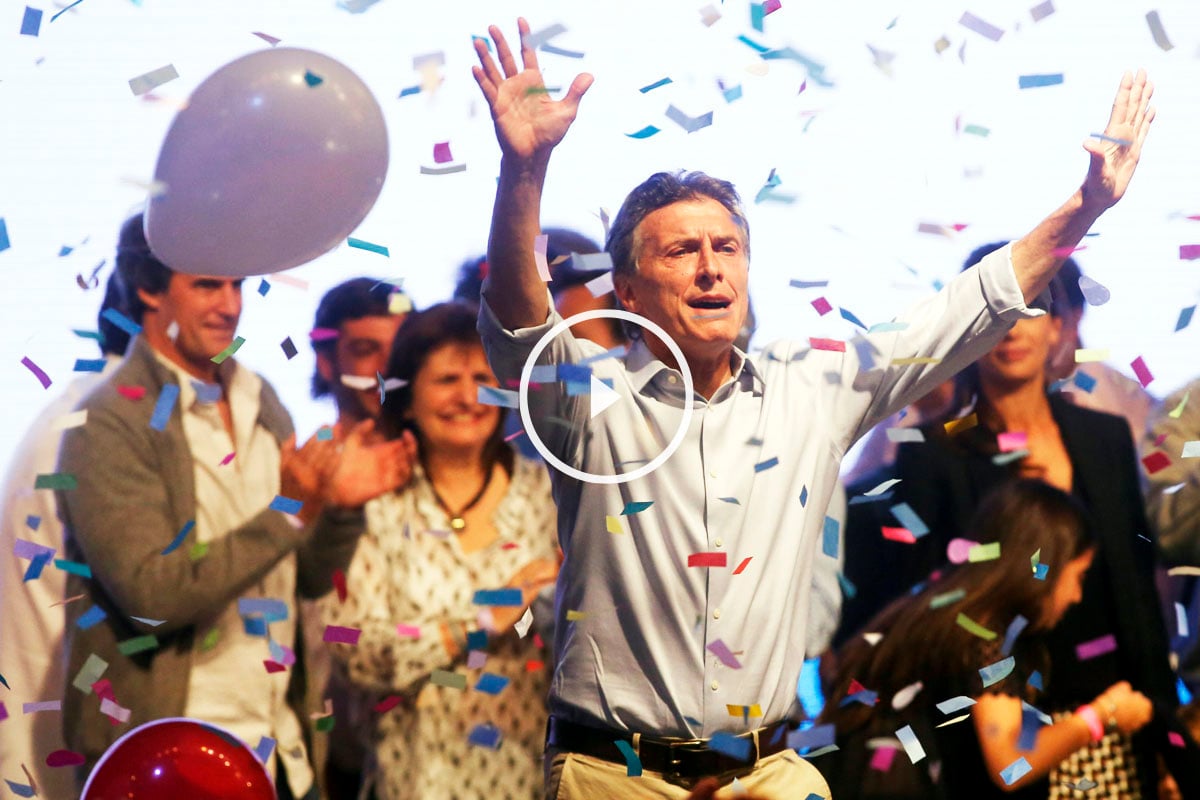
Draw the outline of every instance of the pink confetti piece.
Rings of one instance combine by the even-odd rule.
[[[1076,646],[1077,658],[1081,661],[1088,660],[1116,650],[1117,644],[1113,635],[1109,634],[1090,641],[1081,643]]]
[[[724,568],[727,564],[727,554],[723,552],[703,552],[688,555],[687,567]]]
[[[1168,731],[1168,740],[1174,747],[1185,748],[1185,742],[1181,734],[1175,731]]]
[[[549,282],[552,280],[547,259],[548,235],[540,234],[534,238],[534,246],[535,264],[540,278],[545,282]]]
[[[1179,250],[1179,258],[1182,260],[1193,260],[1200,259],[1200,244],[1193,244],[1189,245],[1180,245]]]
[[[287,668],[284,665],[272,660],[264,660],[264,666],[267,672],[271,674],[286,671]]]
[[[421,631],[419,626],[400,623],[396,625],[398,635],[406,638],[419,639],[421,635]]]
[[[219,466],[223,466],[227,465],[233,461],[236,455],[236,452],[231,452],[226,456],[219,462]]]
[[[728,647],[722,640],[718,639],[710,643],[706,648],[711,652],[726,666],[735,669],[740,669],[742,666],[736,657]]]
[[[47,755],[45,762],[49,767],[77,766],[84,764],[86,760],[85,756],[79,753],[69,750],[62,749],[54,751]]]
[[[766,0],[763,4],[763,12],[764,16],[768,15],[781,9],[781,0]]]
[[[327,625],[324,631],[323,637],[323,641],[328,642],[356,645],[361,634],[361,630],[347,627],[331,625]]]
[[[451,153],[449,142],[440,142],[434,144],[433,151],[434,162],[440,164],[454,161]]]
[[[909,544],[916,543],[916,537],[907,528],[897,527],[882,526],[881,529],[883,537],[889,540]]]
[[[307,291],[309,287],[309,282],[303,279],[284,273],[274,273],[272,276],[272,281],[293,287],[302,290]]]
[[[481,669],[486,665],[487,659],[487,652],[477,650],[473,650],[468,653],[467,667],[471,669]]]
[[[998,442],[999,450],[1004,453],[1012,452],[1028,448],[1026,432],[1004,432],[999,434],[997,438]]]
[[[1074,253],[1088,249],[1086,245],[1082,246],[1070,247],[1062,247],[1053,249],[1054,256],[1061,258],[1065,258],[1070,256]]]
[[[737,575],[742,573],[749,563],[753,557],[745,557],[734,570],[732,574]]]
[[[870,769],[883,772],[889,771],[898,749],[890,746],[884,746],[875,749],[870,760]]]
[[[968,12],[964,12],[958,23],[994,42],[999,41],[1005,31]]]
[[[1153,376],[1140,355],[1131,363],[1131,367],[1143,388],[1147,387],[1154,379]]]
[[[131,710],[123,707],[114,701],[107,698],[101,701],[100,709],[102,713],[119,722],[128,722],[131,715]]]
[[[23,714],[36,713],[46,711],[61,711],[61,700],[56,700],[52,701],[46,701],[23,703]]]
[[[252,32],[253,35],[265,41],[272,46],[277,44],[282,40],[262,32]]]
[[[812,349],[834,352],[845,352],[845,342],[840,340],[810,337],[809,342]]]
[[[1166,454],[1161,451],[1156,451],[1149,454],[1141,459],[1142,463],[1146,470],[1147,474],[1152,475],[1171,465],[1171,460]]]
[[[819,315],[823,316],[831,311],[832,307],[825,297],[820,297],[813,300],[811,304],[818,313]]]
[[[145,387],[141,386],[127,385],[122,385],[117,387],[117,392],[124,397],[132,401],[138,401],[144,398],[146,391]]]
[[[398,695],[392,695],[377,703],[372,709],[377,713],[385,713],[398,706],[401,702],[401,697]]]
[[[340,334],[337,329],[325,328],[318,328],[313,329],[309,334],[310,341],[316,343],[330,341],[338,338]]]
[[[26,356],[22,358],[21,362],[38,380],[44,388],[49,388],[52,383],[51,379],[39,366]]]

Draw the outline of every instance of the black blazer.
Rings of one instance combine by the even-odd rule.
[[[1117,675],[1154,701],[1156,721],[1136,738],[1143,775],[1150,779],[1146,789],[1153,792],[1156,770],[1150,753],[1161,752],[1187,797],[1200,797],[1200,751],[1192,743],[1189,754],[1167,743],[1167,730],[1184,731],[1174,715],[1179,703],[1168,658],[1168,641],[1154,580],[1155,554],[1141,494],[1137,457],[1127,423],[1123,418],[1078,407],[1052,394],[1049,402],[1072,465],[1075,492],[1086,501],[1098,552],[1084,584],[1084,600],[1056,627],[1060,639],[1076,634],[1074,639],[1050,645],[1057,660],[1077,642],[1091,637],[1072,629],[1075,620],[1102,618],[1105,632],[1115,635]],[[931,532],[917,541],[894,566],[899,575],[893,579],[906,587],[926,579],[931,571],[946,563],[946,547],[951,539],[965,534],[970,517],[988,491],[1015,476],[1012,466],[996,466],[989,454],[968,446],[971,436],[978,442],[995,436],[982,426],[950,438],[938,424],[922,428],[927,441],[900,446],[894,474],[902,480],[891,503],[907,502],[929,527]],[[1087,702],[1106,687],[1060,686],[1050,694],[1084,693],[1070,702]]]

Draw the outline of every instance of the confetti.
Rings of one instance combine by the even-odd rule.
[[[968,562],[975,563],[998,559],[1000,555],[1001,550],[999,542],[992,542],[984,544],[977,544],[971,547],[967,555]]]
[[[632,133],[625,134],[628,138],[639,139],[646,139],[660,132],[660,128],[653,125],[646,125],[646,126]]]
[[[1154,380],[1153,376],[1146,365],[1143,358],[1139,355],[1131,364],[1131,368],[1144,389]]]
[[[1089,660],[1114,651],[1118,648],[1115,638],[1112,634],[1109,634],[1086,642],[1081,643],[1076,646],[1076,653],[1077,657],[1080,661]]]
[[[516,588],[502,588],[498,589],[482,589],[475,591],[472,604],[486,606],[498,606],[519,607],[524,605],[521,590]]]
[[[952,436],[975,427],[978,423],[978,419],[976,413],[972,413],[959,419],[953,420],[944,424],[944,429],[947,435]]]
[[[26,6],[19,35],[25,35],[35,37],[39,36],[40,27],[43,15],[42,10]]]
[[[78,766],[86,763],[86,757],[79,753],[72,751],[63,749],[59,749],[48,754],[45,760],[46,765],[50,767]]]
[[[968,12],[964,12],[958,23],[994,42],[999,41],[1005,31]]]
[[[109,663],[92,652],[88,657],[72,682],[72,686],[86,694],[90,694],[93,686],[102,676],[107,669]]]
[[[984,688],[990,687],[1009,676],[1012,672],[1015,666],[1015,657],[1009,656],[1001,660],[980,669],[979,672],[982,682]]]
[[[642,87],[639,90],[640,93],[644,94],[661,87],[673,83],[673,80],[669,77],[665,77],[657,81]]]
[[[473,727],[468,736],[468,743],[474,746],[482,747],[487,749],[498,750],[502,739],[502,732],[497,728],[489,724],[480,724]]]
[[[448,688],[465,690],[467,685],[467,676],[460,673],[452,672],[440,669],[435,669],[431,674],[430,679],[431,683]]]
[[[915,543],[916,539],[912,532],[905,528],[899,527],[881,526],[881,533],[884,538],[893,541],[910,544]]]
[[[707,645],[707,649],[711,652],[726,666],[735,669],[741,669],[742,665],[725,643],[721,640],[717,639]]]
[[[747,738],[742,738],[728,732],[718,731],[711,738],[707,744],[710,749],[740,761],[748,761],[751,753],[752,742]]]
[[[1146,470],[1147,474],[1152,475],[1170,466],[1171,462],[1168,456],[1164,453],[1160,451],[1156,451],[1149,454],[1141,459],[1143,465]]]
[[[1079,287],[1089,305],[1094,306],[1099,306],[1108,302],[1111,296],[1110,291],[1105,287],[1094,280],[1086,276],[1080,276],[1078,281]]]
[[[1032,771],[1032,767],[1024,757],[1020,757],[1015,761],[999,773],[1006,785],[1010,786]]]
[[[713,124],[713,112],[710,111],[695,117],[689,116],[673,105],[670,105],[665,113],[668,118],[684,129],[688,134],[709,126]]]
[[[643,770],[640,759],[629,742],[622,739],[616,739],[615,743],[625,760],[627,771],[627,777],[640,777]]]
[[[323,83],[323,78],[308,70],[305,70],[304,79],[306,83],[310,88],[314,88]]]
[[[722,17],[720,13],[713,5],[707,5],[699,10],[702,22],[706,27],[710,27]]]
[[[519,638],[524,638],[528,633],[533,621],[532,608],[526,608],[525,612],[519,620],[515,623],[514,627],[518,634]]]
[[[899,522],[916,537],[919,538],[929,533],[929,529],[913,509],[906,503],[900,503],[890,507],[890,511]]]
[[[835,352],[845,352],[845,341],[823,338],[818,338],[810,337],[809,340],[810,347],[815,350]]]
[[[0,252],[1,252],[7,249],[11,246],[4,217],[0,217]]]
[[[328,642],[352,645],[356,645],[361,635],[361,630],[347,627],[331,625],[327,625],[323,634],[323,641]]]
[[[1179,249],[1179,258],[1182,260],[1193,260],[1200,259],[1200,245],[1194,244],[1188,245],[1181,245]]]
[[[727,554],[723,552],[703,552],[689,555],[687,561],[687,567],[716,568],[722,568],[726,567]]]
[[[819,297],[811,302],[812,307],[817,311],[819,315],[823,316],[832,310],[832,306],[825,297]]]
[[[621,513],[622,516],[637,514],[648,509],[653,505],[653,501],[628,502]]]
[[[937,703],[936,706],[941,713],[948,715],[977,704],[975,699],[969,697],[960,695]]]
[[[179,77],[177,70],[171,63],[164,66],[133,78],[128,81],[132,93],[136,96],[145,95],[158,87]]]
[[[1173,49],[1173,45],[1169,40],[1159,14],[1157,10],[1148,11],[1145,16],[1155,43],[1158,47],[1164,51],[1169,51]]]
[[[824,520],[822,534],[822,551],[825,556],[836,559],[839,552],[839,523],[837,519],[827,516]]]
[[[21,362],[38,380],[44,388],[49,388],[52,383],[50,378],[41,368],[28,357],[23,357]]]
[[[269,509],[292,515],[298,514],[303,505],[302,501],[280,495],[276,495],[269,505]]]
[[[902,443],[906,442],[921,443],[926,441],[923,433],[920,429],[914,428],[887,428],[886,434],[889,441],[895,443]]]
[[[142,636],[131,638],[118,643],[117,648],[122,655],[128,656],[149,650],[156,649],[159,645],[157,638],[153,635],[148,634]]]
[[[74,475],[67,473],[49,473],[45,474],[40,474],[35,477],[34,489],[48,489],[69,491],[77,488],[77,481]]]
[[[753,557],[745,557],[733,571],[732,575],[737,575],[742,573],[750,562]]]
[[[973,634],[985,640],[990,641],[996,638],[997,634],[982,626],[960,612],[956,618],[956,624]]]
[[[1008,626],[1004,642],[1000,653],[1004,656],[1009,656],[1016,639],[1028,624],[1029,621],[1022,615],[1018,614]]]
[[[754,467],[755,473],[759,473],[770,469],[778,465],[779,461],[778,457],[772,457],[772,458],[756,463]]]
[[[47,711],[61,711],[61,700],[55,700],[53,701],[27,702],[23,704],[23,714],[37,713]]]
[[[1034,22],[1039,22],[1043,19],[1053,14],[1055,11],[1052,0],[1046,0],[1030,9],[1031,16]]]
[[[1190,323],[1196,309],[1195,305],[1181,309],[1174,331],[1177,332],[1187,327]]]
[[[419,173],[425,175],[445,175],[467,171],[467,165],[463,163],[442,167],[429,167],[424,165],[420,166]],[[383,254],[388,255],[385,251]]]
[[[104,620],[107,616],[106,612],[98,606],[92,606],[76,620],[76,625],[82,630],[86,630]]]
[[[898,739],[899,739],[912,763],[916,763],[925,758],[926,753],[916,735],[910,725],[906,725],[895,732]]]
[[[517,392],[479,384],[477,394],[477,402],[484,405],[498,406],[512,408],[519,408],[519,398]]]
[[[1063,76],[1060,72],[1056,74],[1041,74],[1023,75],[1019,77],[1019,89],[1037,88],[1063,84]]]

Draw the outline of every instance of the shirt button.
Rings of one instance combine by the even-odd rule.
[[[674,375],[670,375],[667,379],[669,384],[676,385],[679,381],[678,377]]]
[[[714,541],[714,546],[718,547],[722,547],[723,545],[723,539],[721,538],[716,538]]]
[[[719,608],[713,610],[713,618],[716,619],[720,619],[721,615],[721,612]]]
[[[719,687],[718,681],[714,680],[710,683],[710,687],[712,691],[716,691],[720,688]]]

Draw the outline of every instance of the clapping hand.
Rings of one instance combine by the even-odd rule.
[[[519,71],[509,45],[497,26],[488,27],[500,62],[498,67],[489,52],[486,41],[476,39],[475,48],[481,65],[471,70],[491,110],[498,141],[504,156],[522,160],[538,157],[548,158],[549,153],[563,138],[576,116],[580,99],[593,82],[592,75],[585,73],[577,75],[561,102],[549,99],[538,66],[535,49],[527,44],[530,31],[528,22],[522,18],[518,20],[523,68]]]
[[[329,465],[322,488],[323,499],[329,506],[355,508],[378,496],[406,485],[411,477],[413,465],[417,456],[417,443],[412,433],[406,430],[401,437],[390,441],[379,441],[374,435],[374,421],[368,419],[356,425],[342,441],[337,457]]]
[[[1100,211],[1109,208],[1122,197],[1136,168],[1143,144],[1155,115],[1155,108],[1148,106],[1154,89],[1143,70],[1139,70],[1135,76],[1125,73],[1116,96],[1108,124],[1103,133],[1104,139],[1094,138],[1086,140],[1082,146],[1091,154],[1090,166],[1082,188],[1084,203]]]

